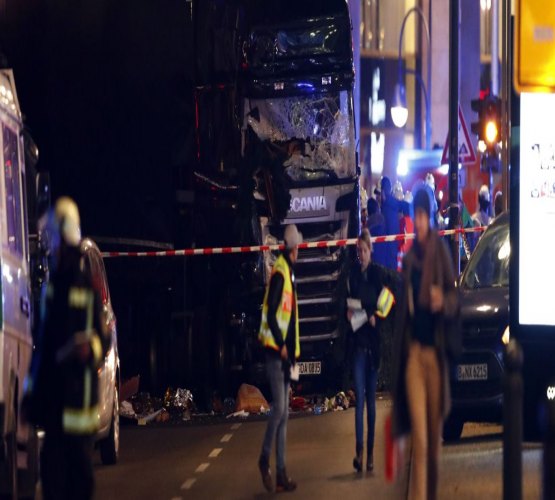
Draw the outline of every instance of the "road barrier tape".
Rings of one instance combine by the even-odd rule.
[[[185,256],[230,254],[245,253],[265,251],[275,251],[284,249],[284,244],[275,244],[273,245],[243,246],[235,247],[197,248],[178,250],[153,251],[139,252],[102,252],[102,257],[106,258],[127,257],[162,257]],[[338,247],[342,247],[356,244],[357,238],[344,239],[312,242],[306,242],[299,244],[299,249]],[[371,238],[373,243],[382,243],[415,239],[415,233],[408,233],[406,234],[400,234],[384,236],[376,236]],[[449,230],[441,230],[437,232],[441,236],[446,236],[465,233],[473,233],[485,231],[486,227],[465,228],[460,228]]]

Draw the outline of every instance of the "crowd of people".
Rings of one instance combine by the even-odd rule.
[[[350,325],[348,349],[356,397],[355,422],[355,454],[352,465],[358,473],[363,470],[366,449],[366,472],[374,469],[374,447],[377,379],[380,362],[380,326],[395,305],[395,331],[392,430],[393,438],[412,434],[409,499],[437,499],[438,469],[443,423],[450,410],[448,361],[452,355],[450,350],[459,312],[459,303],[452,258],[445,241],[436,231],[446,225],[438,206],[433,175],[429,174],[424,181],[411,192],[404,193],[400,183],[392,184],[389,178],[383,177],[373,196],[368,199],[363,219],[364,227],[357,241],[358,264],[352,267],[348,278],[347,319]],[[269,462],[272,441],[276,440],[277,471],[276,491],[292,491],[297,485],[285,472],[285,440],[287,425],[287,397],[296,362],[300,355],[297,299],[294,275],[294,266],[302,236],[295,226],[287,226],[285,233],[285,251],[276,261],[264,300],[262,322],[259,338],[266,349],[266,365],[275,407],[269,420],[258,464],[264,485],[269,492],[274,489]],[[461,200],[460,223],[465,227],[487,226],[502,209],[502,194],[497,192],[493,208],[488,187],[483,185],[478,194],[478,210],[471,216]],[[415,238],[372,245],[372,237],[413,233]],[[475,246],[475,241],[464,240],[467,249]],[[364,439],[364,409],[366,405],[366,439]]]

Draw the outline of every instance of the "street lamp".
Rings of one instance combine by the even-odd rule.
[[[426,149],[430,149],[431,135],[430,96],[428,93],[427,88],[431,90],[431,48],[429,27],[423,11],[420,7],[412,7],[405,15],[403,20],[399,38],[398,69],[398,82],[395,89],[393,104],[391,111],[392,120],[397,127],[401,128],[405,126],[408,118],[408,111],[406,103],[406,95],[405,86],[403,82],[402,48],[402,43],[405,26],[409,16],[413,13],[417,13],[420,17],[424,26],[427,39],[428,51],[427,80],[427,87],[420,74],[411,69],[406,69],[405,73],[413,74],[421,86],[425,101],[426,113]]]

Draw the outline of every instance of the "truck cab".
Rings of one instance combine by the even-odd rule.
[[[0,338],[0,420],[1,438],[4,446],[0,447],[0,493],[19,494],[34,496],[34,490],[38,475],[38,447],[35,429],[23,422],[19,411],[24,388],[23,384],[30,364],[33,345],[31,329],[32,313],[29,255],[29,236],[27,215],[24,129],[12,70],[1,69],[0,74],[0,159],[4,170],[0,178],[0,265],[1,269]]]
[[[360,230],[359,189],[353,102],[354,77],[350,18],[346,2],[339,0],[322,5],[318,2],[309,2],[314,8],[306,13],[293,5],[283,8],[279,14],[270,15],[271,5],[264,6],[264,12],[251,12],[249,32],[242,69],[242,155],[255,182],[253,201],[256,210],[259,244],[282,243],[285,225],[296,224],[306,242],[337,240],[357,236]],[[298,296],[301,348],[300,372],[303,388],[326,387],[340,383],[343,360],[342,345],[346,325],[344,312],[349,261],[353,254],[348,248],[334,247],[301,250],[295,270]],[[267,285],[276,254],[265,251],[263,271],[264,280]]]

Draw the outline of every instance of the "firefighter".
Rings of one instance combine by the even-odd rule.
[[[41,457],[41,475],[43,496],[44,500],[89,499],[93,497],[94,483],[92,456],[95,435],[99,426],[98,401],[98,368],[109,347],[108,333],[101,318],[101,303],[93,288],[91,277],[83,269],[80,247],[81,238],[79,213],[76,205],[70,198],[62,197],[56,202],[54,210],[47,214],[43,229],[49,242],[50,260],[50,280],[42,295],[38,335],[29,376],[25,383],[24,415],[33,423],[42,427],[46,432]]]
[[[285,453],[289,400],[290,381],[299,378],[295,373],[296,361],[300,355],[298,306],[293,267],[298,257],[298,246],[303,240],[295,225],[287,225],[284,235],[285,250],[276,260],[264,298],[259,339],[265,349],[266,371],[272,394],[272,412],[269,419],[258,464],[265,488],[269,491],[273,491],[273,483],[270,470],[269,460],[274,438],[276,439],[276,491],[292,491],[296,489],[296,483],[287,475],[285,465]]]

